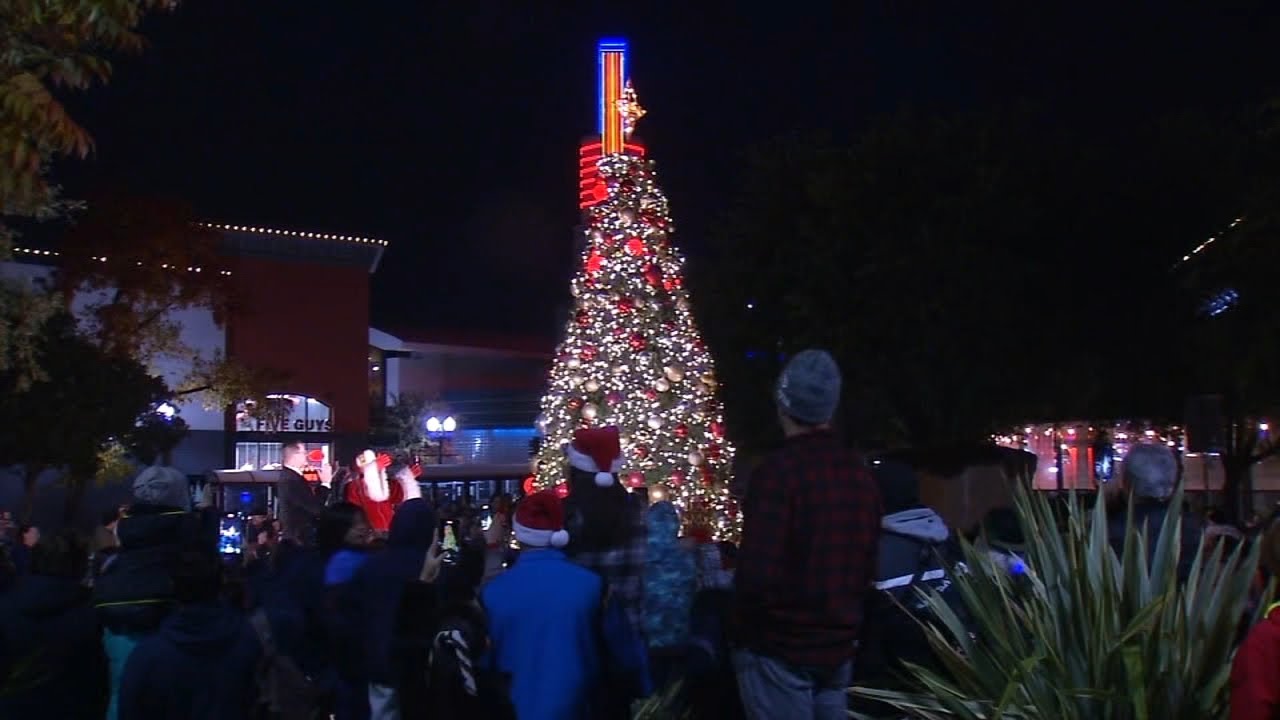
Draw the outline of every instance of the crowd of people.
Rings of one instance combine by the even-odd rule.
[[[740,546],[712,540],[709,528],[687,527],[678,507],[630,492],[617,481],[623,452],[617,427],[581,429],[566,448],[568,496],[548,491],[493,499],[485,516],[468,502],[442,503],[421,495],[412,469],[370,452],[361,454],[347,478],[322,472],[319,484],[306,482],[304,445],[286,442],[275,518],[263,507],[248,514],[241,553],[219,552],[220,511],[192,501],[183,477],[162,473],[139,475],[132,504],[106,512],[90,539],[69,530],[44,534],[0,516],[0,716],[101,720],[503,718],[526,720],[612,720],[630,717],[635,701],[660,694],[692,718],[846,718],[850,684],[890,684],[907,662],[928,663],[930,651],[913,613],[923,610],[916,588],[926,584],[950,600],[955,591],[957,533],[919,499],[912,468],[888,462],[868,464],[830,431],[842,388],[839,368],[826,352],[808,351],[791,358],[776,384],[776,402],[786,444],[752,472],[742,501],[744,528]],[[1280,612],[1253,630],[1236,664],[1238,706],[1266,709],[1237,718],[1275,717],[1280,624]],[[1147,529],[1159,528],[1178,476],[1167,447],[1136,446],[1125,460],[1126,481]],[[1010,573],[1027,573],[1016,516],[1004,507],[968,534]],[[1216,533],[1229,543],[1246,539],[1189,519],[1184,525],[1184,558],[1191,558],[1202,534]],[[1280,554],[1264,553],[1266,569],[1273,571]],[[1114,543],[1124,542],[1123,524],[1111,529]]]

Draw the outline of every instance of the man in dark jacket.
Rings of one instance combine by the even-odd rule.
[[[174,592],[179,606],[162,624],[158,632],[142,640],[130,655],[120,688],[118,713],[120,720],[237,720],[250,717],[259,695],[255,677],[261,657],[261,644],[245,616],[220,604],[221,568],[219,559],[203,552],[184,552],[174,576]]]
[[[1131,495],[1133,507],[1133,533],[1145,533],[1149,563],[1154,552],[1170,508],[1170,502],[1178,480],[1179,470],[1177,461],[1172,451],[1163,444],[1145,443],[1132,446],[1123,459],[1122,470],[1124,483]],[[1177,571],[1179,580],[1186,582],[1198,551],[1203,530],[1201,522],[1192,513],[1184,512],[1181,519],[1180,553]],[[1109,540],[1117,556],[1122,553],[1126,537],[1127,504],[1108,519]]]
[[[307,465],[305,445],[299,441],[289,441],[284,444],[282,450],[282,465],[277,483],[278,508],[277,513],[283,529],[283,539],[302,546],[309,546],[315,543],[316,524],[324,511],[328,492],[327,472],[322,474],[320,488],[313,489],[302,474]]]
[[[31,573],[19,579],[15,587],[0,599],[0,718],[64,718],[68,720],[100,720],[107,706],[107,666],[87,588],[83,584],[88,562],[88,549],[71,531],[44,538],[32,551]]]
[[[787,445],[768,459],[751,475],[742,510],[744,525],[735,586],[735,633],[740,647],[732,655],[748,718],[806,717],[822,720],[847,717],[847,692],[866,596],[874,575],[880,531],[881,510],[878,490],[860,457],[843,446],[830,430],[840,396],[841,380],[837,365],[827,352],[810,350],[794,356],[779,377],[775,397]]]

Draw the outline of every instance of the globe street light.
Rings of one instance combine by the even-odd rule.
[[[457,421],[451,416],[446,416],[442,421],[439,417],[432,416],[427,419],[426,424],[426,429],[430,436],[437,441],[438,447],[438,464],[443,464],[444,450],[443,441],[445,437],[455,431],[457,427]]]

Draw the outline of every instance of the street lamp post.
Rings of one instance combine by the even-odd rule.
[[[457,424],[455,419],[451,416],[447,416],[443,419],[433,416],[426,420],[426,429],[429,435],[437,441],[438,449],[438,464],[443,465],[444,449],[443,442],[446,437],[456,430]]]

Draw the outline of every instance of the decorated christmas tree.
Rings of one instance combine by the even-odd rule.
[[[736,539],[741,525],[736,504],[727,491],[734,449],[726,438],[713,361],[697,329],[682,278],[682,258],[670,242],[673,224],[652,163],[635,155],[606,151],[597,166],[608,195],[587,210],[586,244],[581,269],[571,286],[575,305],[552,368],[539,422],[545,438],[537,458],[537,486],[561,487],[567,474],[563,449],[577,428],[615,425],[620,428],[625,465],[620,475],[621,483],[637,492],[646,490],[652,500],[669,499],[682,509],[686,527],[708,528],[714,537]],[[642,114],[628,85],[618,105],[626,113]]]

